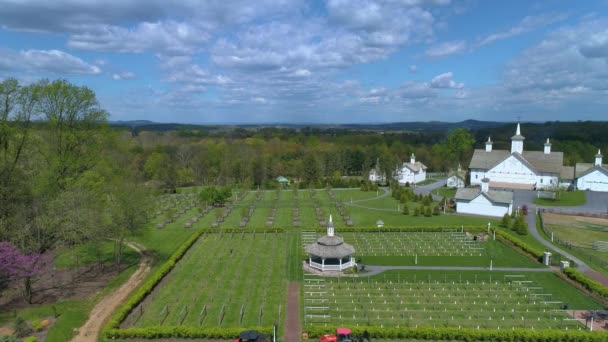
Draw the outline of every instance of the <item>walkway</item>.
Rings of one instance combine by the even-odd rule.
[[[151,259],[142,252],[142,247],[127,241],[126,245],[135,250],[142,257],[138,268],[125,283],[116,290],[109,294],[98,302],[89,314],[87,322],[83,326],[78,329],[78,335],[73,338],[71,342],[94,342],[98,341],[98,336],[104,324],[106,323],[118,306],[123,304],[128,296],[141,282],[149,272],[151,267]]]
[[[526,216],[526,220],[528,224],[528,229],[531,235],[542,244],[548,248],[553,250],[570,259],[576,263],[577,270],[583,273],[606,286],[608,286],[608,277],[603,274],[592,269],[583,261],[566,251],[558,247],[545,239],[538,231],[536,224],[536,216],[532,213],[536,213],[536,206],[532,205],[528,205],[528,209],[530,214]]]
[[[490,271],[490,267],[475,267],[443,266],[382,266],[366,265],[366,271],[370,272],[360,273],[357,276],[364,277],[373,276],[389,270],[427,270],[450,271]],[[552,268],[528,268],[506,267],[493,267],[492,271],[521,272],[553,272]]]
[[[297,282],[290,282],[288,286],[288,293],[286,313],[286,319],[284,333],[284,341],[289,342],[299,342],[301,339],[300,310],[300,284]]]
[[[436,189],[446,185],[447,183],[447,178],[442,178],[444,179],[440,179],[433,183],[421,186],[418,186],[413,189],[415,194],[418,194],[427,195]]]

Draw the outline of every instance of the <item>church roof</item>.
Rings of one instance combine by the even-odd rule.
[[[513,192],[509,191],[501,190],[493,190],[491,189],[486,192],[482,192],[480,188],[459,188],[456,193],[454,198],[457,200],[463,200],[470,201],[476,198],[481,195],[485,196],[489,200],[494,203],[508,204],[512,203],[513,197]]]
[[[419,172],[418,171],[427,169],[427,167],[423,164],[422,163],[417,161],[417,162],[414,163],[406,162],[403,163],[403,167],[406,167],[411,170],[415,172]]]
[[[599,170],[604,173],[608,175],[608,165],[604,163],[601,167],[598,165],[593,164],[595,163],[577,163],[575,169],[575,178],[578,178],[586,175],[596,170]]]
[[[535,169],[537,171],[542,172],[561,173],[563,166],[563,152],[551,152],[550,154],[546,154],[542,151],[524,151],[521,155],[517,153],[512,153],[507,150],[494,150],[490,152],[486,152],[485,150],[477,149],[474,152],[469,168],[483,169],[488,170],[492,168],[513,154],[522,159]]]

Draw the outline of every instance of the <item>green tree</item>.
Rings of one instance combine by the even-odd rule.
[[[310,152],[305,155],[303,162],[303,168],[302,175],[304,180],[309,186],[317,183],[320,181],[321,175],[320,165],[317,157],[314,152]]]
[[[446,143],[450,154],[452,157],[452,161],[456,161],[461,162],[465,160],[472,151],[475,140],[469,131],[465,128],[458,128],[451,131],[448,135]]]
[[[505,228],[509,228],[511,222],[511,218],[508,213],[505,213],[502,218],[500,223],[500,227],[501,226]]]
[[[426,217],[430,217],[432,216],[432,212],[430,207],[427,206],[424,211]]]
[[[403,206],[403,208],[402,212],[404,215],[408,215],[410,214],[409,209],[409,207],[406,202]]]

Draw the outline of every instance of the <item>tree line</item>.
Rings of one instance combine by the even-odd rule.
[[[14,79],[6,79],[0,83],[0,239],[2,246],[0,257],[0,285],[16,280],[22,284],[25,299],[30,302],[32,298],[32,279],[45,270],[44,264],[50,268],[48,254],[61,247],[71,247],[94,240],[115,239],[115,263],[120,266],[126,236],[136,230],[146,221],[149,205],[149,195],[141,186],[136,172],[131,168],[133,155],[126,147],[121,135],[107,126],[108,114],[99,104],[93,91],[62,80],[53,81],[43,80],[24,86]]]

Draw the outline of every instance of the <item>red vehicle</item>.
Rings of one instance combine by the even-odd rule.
[[[248,330],[250,331],[245,331],[241,332],[239,336],[235,341],[236,342],[268,342],[268,339],[266,335],[262,334],[261,335],[258,331],[252,330]]]
[[[351,334],[351,330],[347,328],[337,328],[336,334],[326,334],[321,336],[320,341],[321,342],[349,342],[353,341]]]

